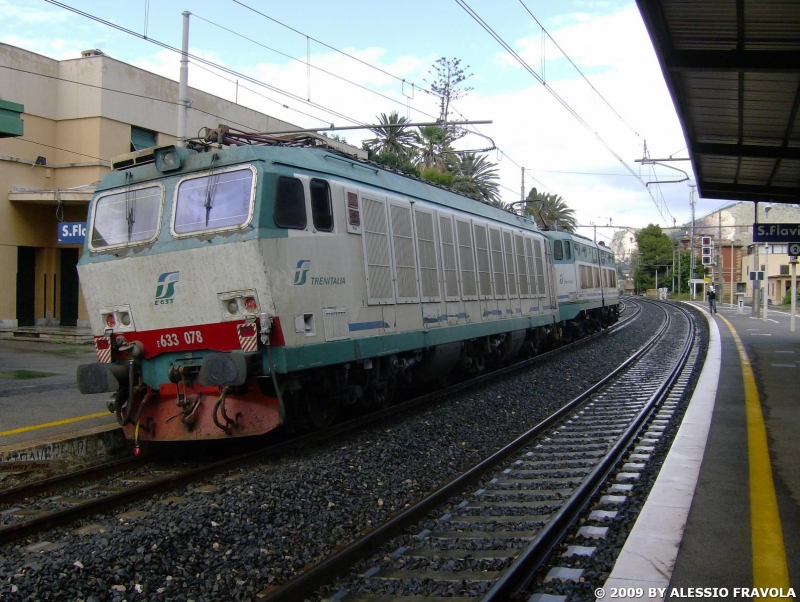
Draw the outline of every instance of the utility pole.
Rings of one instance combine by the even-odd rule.
[[[181,59],[179,88],[177,146],[182,147],[185,145],[186,139],[188,108],[191,102],[188,96],[188,70],[189,26],[190,11],[183,11],[183,29]]]
[[[719,261],[718,271],[719,279],[719,285],[716,287],[719,292],[719,298],[724,299],[724,276],[723,272],[724,268],[724,257],[722,252],[721,219],[721,208],[718,212],[718,237],[719,255],[718,253]]]
[[[760,302],[760,283],[757,279],[752,281],[753,283],[753,297],[751,313],[752,316],[757,318],[759,314]],[[753,271],[756,272],[760,271],[759,252],[759,244],[754,243],[754,262]],[[754,204],[754,212],[755,214],[754,223],[758,225],[758,203],[757,200]]]
[[[764,296],[762,320],[767,322],[768,316],[769,286],[769,257],[770,251],[767,243],[765,243],[765,259],[764,282]],[[767,222],[769,213],[772,207],[767,205],[765,208],[765,223]]]
[[[695,278],[695,265],[696,261],[694,248],[695,240],[695,202],[694,195],[695,185],[690,184],[690,204],[691,210],[692,228],[690,246],[690,250],[691,254],[690,259],[690,281]],[[691,284],[693,293],[691,298],[694,298],[695,285]]]
[[[795,322],[797,294],[796,281],[796,269],[798,261],[797,257],[794,257],[791,262],[791,276],[792,280],[791,289],[791,306],[790,329],[791,332],[795,332]]]

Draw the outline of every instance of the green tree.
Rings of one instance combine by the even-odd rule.
[[[541,227],[547,227],[570,232],[574,232],[577,224],[573,209],[569,207],[561,196],[555,194],[539,192],[534,186],[528,194],[525,207],[527,212],[532,215],[537,224]]]
[[[634,273],[634,284],[637,290],[642,291],[655,288],[656,270],[659,274],[658,278],[660,287],[671,285],[671,271],[673,252],[673,246],[671,241],[658,225],[650,224],[648,226],[639,230],[636,234],[637,244],[639,252],[637,264]]]
[[[380,125],[369,129],[377,136],[375,138],[365,141],[366,146],[378,155],[386,156],[393,155],[404,162],[412,158],[415,153],[414,143],[416,134],[408,127],[409,120],[405,117],[400,116],[396,110],[387,115],[382,112],[378,118]]]
[[[447,123],[451,103],[467,95],[474,88],[468,87],[461,87],[462,82],[473,75],[464,73],[471,67],[461,67],[461,60],[457,58],[449,59],[442,57],[436,60],[429,71],[432,81],[425,80],[430,86],[431,92],[440,98],[440,111],[439,122]]]
[[[480,156],[474,153],[465,153],[461,155],[456,155],[452,165],[454,175],[452,189],[460,193],[496,205],[500,202],[499,195],[497,170],[496,165],[488,161],[485,156]]]
[[[436,169],[442,172],[446,171],[448,166],[448,155],[452,150],[450,146],[451,138],[447,130],[437,125],[431,126],[420,126],[415,136],[415,140],[417,147],[417,153],[415,165],[421,171],[432,168]]]

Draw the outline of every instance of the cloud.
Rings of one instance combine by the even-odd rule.
[[[686,145],[648,35],[634,2],[619,8],[605,1],[579,4],[579,10],[549,17],[549,31],[589,79],[597,94],[550,40],[544,44],[545,65],[542,70],[542,32],[533,24],[527,36],[507,40],[546,81],[545,88],[478,28],[465,47],[479,51],[480,60],[465,59],[474,75],[465,83],[476,89],[455,103],[455,118],[492,119],[494,124],[477,126],[477,130],[494,140],[504,154],[489,153],[490,160],[498,162],[504,201],[518,200],[522,165],[530,172],[525,177],[526,190],[533,186],[559,194],[577,211],[579,223],[599,222],[609,217],[622,226],[640,226],[663,221],[651,197],[664,198],[679,222],[688,219],[688,190],[684,184],[643,187],[602,143],[609,147],[646,182],[654,178],[634,160],[641,158],[645,139],[652,157],[668,156]],[[440,113],[437,99],[408,84],[424,85],[432,63],[441,52],[415,51],[421,45],[405,40],[386,40],[385,45],[365,36],[363,46],[350,46],[343,51],[359,61],[311,42],[311,70],[306,65],[305,40],[294,61],[248,42],[216,35],[193,35],[191,52],[267,85],[263,86],[236,75],[209,72],[210,68],[195,61],[190,68],[190,85],[305,128],[330,124],[375,123],[377,115],[395,110],[414,121],[431,121]],[[106,29],[64,11],[31,9],[25,4],[0,0],[0,11],[5,18],[3,41],[57,58],[75,58],[82,49],[100,47],[114,57],[177,81],[179,73],[179,55]],[[459,148],[484,148],[490,144],[485,137],[470,135],[459,141]],[[354,145],[373,136],[367,129],[338,132]],[[673,180],[678,172],[657,168],[660,178]],[[689,162],[674,165],[689,171]],[[271,38],[280,50],[287,45]],[[563,99],[566,109],[549,90]]]

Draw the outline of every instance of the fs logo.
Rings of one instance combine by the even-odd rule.
[[[565,275],[561,274],[559,276],[559,284],[563,284],[564,282],[564,276]]]
[[[158,278],[158,284],[156,290],[155,302],[154,305],[163,305],[170,304],[174,302],[173,296],[175,292],[175,284],[178,283],[180,271],[162,273]]]
[[[305,285],[307,278],[307,273],[310,269],[311,261],[309,260],[301,260],[297,263],[294,280],[294,285]]]

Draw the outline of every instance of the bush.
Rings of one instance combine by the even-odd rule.
[[[782,303],[784,305],[791,305],[791,289],[785,293]],[[798,287],[796,294],[797,306],[800,306],[800,287]]]

